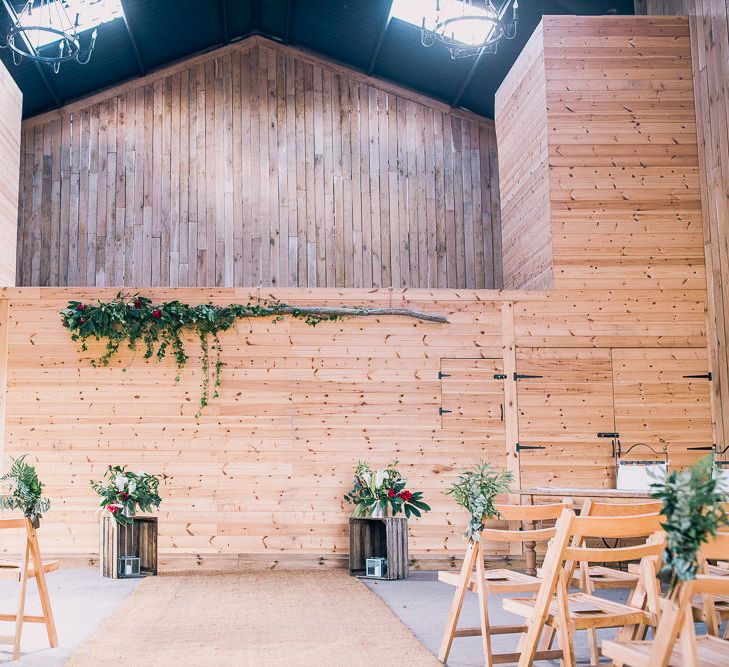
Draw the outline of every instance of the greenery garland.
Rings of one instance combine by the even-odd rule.
[[[233,327],[238,319],[272,317],[275,323],[289,315],[313,327],[323,322],[340,320],[344,317],[393,314],[414,317],[425,321],[446,322],[445,316],[396,308],[326,307],[293,306],[280,302],[260,302],[222,306],[211,304],[188,305],[177,300],[158,304],[139,294],[126,294],[119,292],[111,302],[98,301],[95,305],[73,300],[61,312],[63,325],[70,330],[72,341],[81,341],[81,350],[86,352],[88,339],[106,341],[104,353],[97,359],[90,360],[93,367],[106,366],[124,344],[132,351],[143,344],[145,360],[154,357],[161,361],[171,350],[177,367],[176,382],[188,360],[182,336],[186,332],[193,332],[198,336],[202,353],[202,387],[197,417],[208,404],[210,392],[210,350],[215,354],[212,398],[217,398],[223,364],[219,334]]]

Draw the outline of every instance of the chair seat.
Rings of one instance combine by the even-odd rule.
[[[593,628],[616,627],[627,625],[642,624],[654,626],[655,620],[652,614],[630,606],[618,603],[584,593],[574,593],[567,596],[569,604],[569,618],[576,630]],[[530,618],[534,611],[535,599],[511,598],[503,599],[503,608],[525,618]],[[554,628],[558,622],[558,613],[557,600],[553,599],[550,605],[546,623]]]
[[[22,563],[15,561],[0,559],[0,579],[5,580],[21,581]],[[43,572],[46,573],[60,569],[57,561],[49,561],[43,563]],[[35,569],[31,562],[28,567],[28,578],[35,577]]]
[[[589,574],[592,584],[595,589],[615,589],[634,588],[637,584],[640,578],[638,574],[613,568],[601,566],[589,566]],[[581,585],[582,582],[580,569],[576,569],[573,578],[575,585]]]
[[[639,641],[621,642],[613,640],[604,640],[601,645],[602,654],[616,662],[624,663],[626,667],[643,666],[650,667],[650,653],[652,645],[652,641]],[[698,659],[700,667],[726,667],[729,653],[729,642],[709,635],[697,636]],[[682,667],[684,663],[678,642],[672,653],[668,667]]]
[[[485,571],[485,582],[489,593],[522,593],[538,591],[542,581],[536,577],[506,569],[490,569]],[[455,586],[459,584],[460,573],[456,571],[438,571],[438,577],[439,581]],[[467,585],[467,590],[477,592],[477,576],[473,572]]]

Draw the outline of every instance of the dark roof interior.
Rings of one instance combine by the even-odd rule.
[[[96,48],[89,64],[65,63],[57,75],[47,66],[38,66],[26,60],[19,66],[14,66],[8,49],[0,49],[0,57],[24,93],[24,117],[32,116],[192,55],[256,34],[301,47],[456,106],[460,106],[487,117],[493,117],[494,94],[543,14],[604,14],[612,11],[622,14],[633,14],[633,0],[521,0],[519,30],[515,40],[502,42],[497,54],[484,55],[474,66],[474,57],[452,61],[446,49],[421,47],[419,28],[398,19],[388,21],[390,0],[123,0],[126,22],[121,18],[100,26]],[[8,13],[0,3],[0,34],[4,35],[11,25]],[[7,0],[19,8],[23,2]],[[428,7],[432,0],[421,0]]]

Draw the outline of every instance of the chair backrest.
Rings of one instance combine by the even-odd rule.
[[[498,504],[495,507],[503,520],[511,522],[528,523],[532,525],[545,520],[557,520],[561,515],[563,510],[571,506],[571,502],[566,500],[562,502],[542,505],[520,505]],[[550,540],[555,534],[555,527],[521,527],[517,530],[496,528],[485,528],[481,533],[481,539],[502,542],[523,542],[532,541],[536,542]]]
[[[663,552],[664,535],[661,528],[661,516],[656,514],[619,517],[578,517],[570,510],[565,510],[557,523],[557,529],[565,531],[572,544],[564,548],[562,560],[588,563],[593,562],[621,562],[655,556],[660,556]],[[582,546],[583,541],[587,538],[621,539],[644,538],[647,540],[639,545],[612,548]]]
[[[620,517],[651,514],[659,514],[663,507],[663,503],[659,501],[653,501],[634,503],[614,503],[598,501],[587,499],[583,505],[581,511],[580,516],[604,517]]]
[[[729,558],[729,532],[720,532],[715,536],[710,538],[706,543],[702,545],[699,554],[700,561],[713,560],[725,560]]]

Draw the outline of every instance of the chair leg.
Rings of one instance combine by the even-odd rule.
[[[565,667],[575,667],[575,662],[571,622],[569,617],[567,591],[564,569],[560,573],[556,597],[558,614],[557,619],[558,624],[557,631],[563,656],[562,663]]]
[[[477,578],[477,589],[479,601],[479,615],[484,656],[485,663],[485,667],[492,667],[493,661],[491,646],[491,637],[489,620],[488,601],[488,596],[486,591],[484,562],[482,550],[479,547],[478,552],[479,554],[476,562]]]
[[[54,648],[58,646],[58,638],[51,605],[43,569],[43,565],[36,533],[34,528],[30,525],[31,536],[29,542],[35,573],[36,582],[50,646]]]
[[[441,662],[445,663],[448,657],[454,637],[468,584],[473,571],[473,567],[477,556],[481,554],[480,544],[473,541],[470,541],[466,550],[458,584],[455,591],[439,651],[438,658]]]
[[[19,592],[13,648],[13,660],[19,659],[20,655],[20,648],[25,612],[25,604],[27,587],[30,545],[30,540],[26,539],[20,576],[20,588]]]

